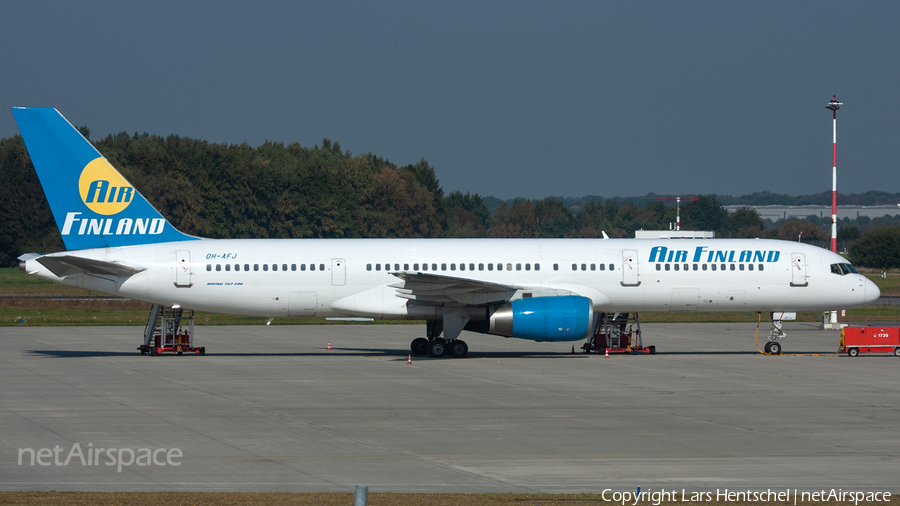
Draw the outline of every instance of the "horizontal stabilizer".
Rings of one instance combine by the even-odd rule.
[[[147,268],[142,267],[133,267],[111,262],[69,255],[62,256],[44,256],[36,259],[36,261],[45,267],[58,277],[62,277],[83,272],[89,274],[123,277],[128,277]]]

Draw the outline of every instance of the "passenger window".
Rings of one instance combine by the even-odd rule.
[[[572,269],[573,271],[577,271],[577,264],[572,263],[574,264],[572,264]]]
[[[207,271],[211,271],[212,269],[212,268],[211,264],[207,264],[206,269]]]
[[[661,270],[661,264],[658,264],[657,262],[656,266],[656,270],[659,271]]]
[[[676,264],[678,263],[674,264],[674,269],[675,271],[679,271],[680,269],[680,264]]]
[[[450,265],[450,269],[451,271],[455,271],[456,269],[456,265],[455,263],[451,263]]]
[[[708,265],[706,264],[702,264],[702,269],[703,271],[707,271],[708,269]]]
[[[306,264],[300,264],[300,270],[302,271],[306,271]],[[367,264],[367,270],[371,270],[371,264]]]
[[[314,271],[316,270],[315,268],[315,264],[310,264],[310,271]]]
[[[730,264],[730,270],[734,271],[735,269],[735,264]]]
[[[432,271],[436,271],[437,269],[437,265],[438,264],[435,263],[431,264],[432,270]]]
[[[422,266],[422,270],[424,271],[428,271],[428,265],[427,263],[423,263]]]
[[[259,264],[254,264],[254,266],[253,270],[255,271],[259,271]]]
[[[461,263],[459,264],[459,268],[461,271],[465,271],[466,269],[466,265],[465,263]]]
[[[319,264],[319,270],[324,271],[325,269],[325,268],[324,264]]]
[[[601,271],[605,271],[606,267],[606,264],[600,264],[599,266],[599,270]]]
[[[759,264],[758,266],[758,270],[761,271],[765,270],[764,269],[764,264]]]
[[[407,271],[409,270],[409,264],[407,263],[402,264],[404,265],[404,269],[402,270]]]
[[[522,265],[521,263],[517,263],[516,265],[516,269],[517,271],[521,271],[522,269]]]
[[[592,264],[594,263],[590,264],[590,269],[591,271],[595,271],[596,269],[596,264]]]
[[[469,269],[470,271],[474,271],[475,269],[475,265],[474,263],[470,263],[469,265]]]
[[[511,271],[512,269],[512,265],[511,263],[507,263],[506,266],[506,270]]]
[[[739,264],[739,270],[742,271],[744,270],[744,264],[740,263],[742,264]]]
[[[614,271],[615,269],[614,264],[610,263],[611,264],[607,264],[609,265],[609,269],[610,271]]]
[[[534,267],[534,270],[539,271],[540,269],[540,264],[538,263],[536,263]]]
[[[721,270],[725,271],[726,269],[726,263],[725,265],[724,263],[720,265],[720,270]]]
[[[272,270],[274,271],[278,271],[278,266],[277,264],[273,264],[272,266]]]
[[[375,267],[376,271],[381,271],[381,264],[376,264]]]
[[[665,270],[668,271],[670,270],[670,264],[665,264]]]
[[[221,266],[222,265],[218,264],[216,266],[216,271],[221,271]]]
[[[478,269],[479,271],[483,271],[484,269],[484,265],[483,263],[479,263],[478,265]]]
[[[263,264],[263,271],[268,271],[268,264]]]
[[[556,263],[553,264],[553,269],[554,271],[558,271],[559,269],[559,265]]]
[[[497,264],[497,269],[498,271],[502,271],[503,269],[503,265],[500,263]]]
[[[399,264],[394,264],[394,270],[396,271],[400,271],[400,269]]]
[[[531,265],[530,263],[526,263],[525,265],[525,269],[526,271],[530,271],[531,269]]]
[[[297,269],[297,264],[291,264],[291,269],[292,271],[296,271]]]
[[[367,264],[367,268],[366,266],[367,271],[371,271],[372,269],[372,264]]]
[[[229,264],[225,264],[225,270],[229,272],[231,271],[231,265]]]
[[[716,271],[717,269],[717,264],[711,264],[711,269],[712,271]]]
[[[751,271],[755,270],[754,269],[754,265],[752,264],[748,264],[748,269]]]
[[[683,267],[685,271],[688,271],[689,269],[689,264],[687,264],[685,263]]]
[[[489,271],[493,271],[494,265],[495,264],[489,263],[487,266]]]
[[[287,271],[287,264],[282,264],[282,269],[283,271]]]
[[[420,264],[416,263],[414,264],[413,265],[413,270],[418,271],[419,269],[419,265]]]
[[[698,264],[693,264],[693,270],[696,271],[700,268],[699,267]]]
[[[244,271],[249,271],[250,269],[249,264],[244,264]]]
[[[586,270],[586,264],[581,264],[581,270],[584,271]]]

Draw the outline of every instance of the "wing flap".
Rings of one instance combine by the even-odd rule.
[[[403,281],[389,286],[397,289],[396,296],[425,305],[486,305],[508,301],[520,287],[463,278],[452,277],[428,273],[415,273],[397,272],[392,274]]]

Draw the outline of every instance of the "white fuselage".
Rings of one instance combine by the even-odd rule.
[[[441,319],[440,309],[398,298],[398,280],[391,272],[420,272],[516,287],[512,298],[569,293],[591,298],[595,311],[697,311],[701,312],[812,311],[856,307],[878,298],[878,288],[860,274],[834,274],[831,264],[847,263],[842,257],[821,248],[787,241],[742,239],[689,240],[625,239],[241,239],[219,240],[206,239],[139,246],[82,250],[62,253],[146,268],[127,278],[80,273],[60,279],[31,259],[25,271],[66,284],[159,304],[220,313],[269,317],[306,316],[363,316],[388,319]]]

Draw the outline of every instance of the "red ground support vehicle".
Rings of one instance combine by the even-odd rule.
[[[861,353],[892,353],[896,356],[900,356],[900,328],[896,327],[848,327],[841,330],[841,347],[839,351],[845,351],[849,356],[854,357]]]
[[[593,335],[582,347],[584,353],[596,352],[602,354],[626,353],[635,354],[639,353],[650,354],[655,354],[656,350],[655,346],[644,347],[642,343],[639,318],[637,313],[600,313],[597,317],[597,325]]]

